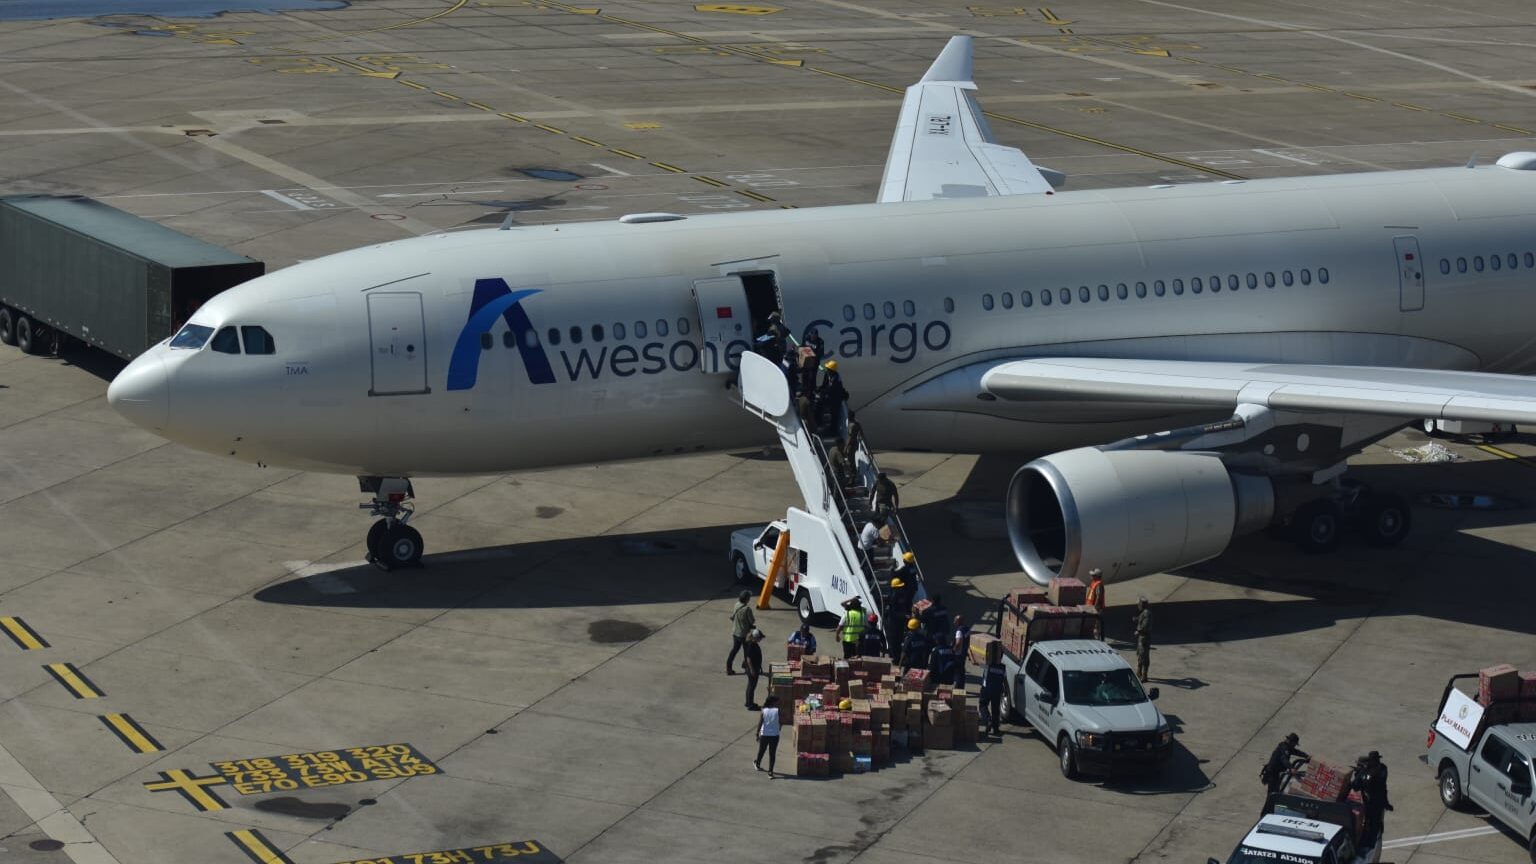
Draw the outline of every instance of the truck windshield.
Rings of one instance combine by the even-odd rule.
[[[1295,862],[1295,864],[1320,864],[1322,859],[1309,855],[1290,853],[1281,853],[1242,846],[1239,846],[1227,860],[1227,864],[1275,864],[1275,862]]]
[[[1095,706],[1134,704],[1146,701],[1146,697],[1131,669],[1116,669],[1105,671],[1064,671],[1064,699],[1069,704]]]
[[[187,324],[182,328],[170,342],[170,348],[199,349],[206,343],[213,332],[213,328],[201,325]]]

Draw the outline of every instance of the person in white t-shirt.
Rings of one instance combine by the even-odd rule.
[[[762,709],[757,736],[758,746],[757,754],[753,764],[757,771],[763,771],[761,762],[765,751],[768,755],[769,762],[768,771],[770,777],[775,777],[776,753],[781,734],[779,700],[776,695],[770,695],[766,699]]]

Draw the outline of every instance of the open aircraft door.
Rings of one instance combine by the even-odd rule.
[[[1423,308],[1425,299],[1424,274],[1417,239],[1412,236],[1401,236],[1393,238],[1399,274],[1401,311],[1417,311]]]
[[[415,292],[368,293],[372,384],[368,395],[377,396],[428,393],[422,294]]]

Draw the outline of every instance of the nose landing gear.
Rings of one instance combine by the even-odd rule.
[[[360,491],[372,494],[371,501],[359,505],[360,509],[368,510],[371,515],[380,517],[369,529],[366,541],[368,562],[386,571],[408,566],[419,566],[424,547],[421,534],[408,524],[415,508],[408,499],[415,497],[409,478],[359,477]]]

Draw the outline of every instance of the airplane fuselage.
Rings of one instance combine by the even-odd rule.
[[[1187,413],[1177,405],[1001,402],[980,396],[979,373],[1000,358],[1072,356],[1325,363],[1526,373],[1536,369],[1536,172],[1491,166],[712,215],[640,224],[605,222],[448,233],[356,250],[297,265],[227,291],[198,311],[192,322],[209,327],[260,325],[273,335],[275,354],[251,355],[158,346],[128,370],[151,368],[166,381],[165,434],[194,447],[251,461],[342,473],[397,476],[492,472],[762,444],[766,430],[738,407],[728,371],[752,335],[707,342],[700,329],[720,326],[693,298],[694,282],[739,273],[772,273],[791,329],[818,327],[876,447],[970,452],[1060,449],[1165,428]]]

